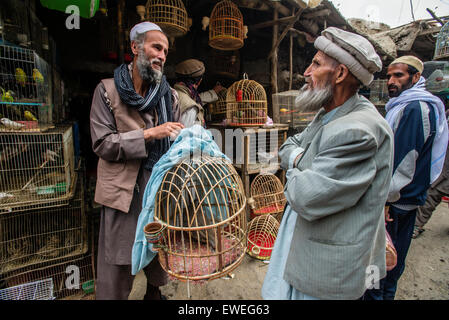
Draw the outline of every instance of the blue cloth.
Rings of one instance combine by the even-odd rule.
[[[154,217],[154,206],[156,195],[162,182],[163,178],[168,171],[183,160],[193,155],[204,155],[221,158],[230,161],[220,150],[218,146],[214,141],[210,132],[199,125],[196,125],[182,130],[170,148],[160,159],[154,166],[152,173],[144,192],[142,204],[142,210],[138,219],[134,244],[132,250],[132,274],[135,275],[152,261],[156,253],[152,251],[152,244],[147,242],[143,231],[144,226],[153,221]]]
[[[283,278],[286,263],[293,235],[297,217],[297,213],[291,209],[291,208],[288,204],[285,210],[271,256],[269,266],[264,281],[261,294],[262,294],[263,299],[270,300],[320,300],[317,298],[309,296],[297,290],[286,281]]]

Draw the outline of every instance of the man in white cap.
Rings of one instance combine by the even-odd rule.
[[[357,93],[361,84],[368,86],[373,79],[373,74],[381,70],[382,63],[369,41],[358,35],[332,27],[323,31],[314,44],[318,51],[304,74],[307,83],[300,91],[295,103],[303,110],[319,111],[305,131],[288,139],[281,147],[279,153],[282,168],[287,171],[285,190],[287,203],[262,290],[263,299],[360,299],[368,288],[377,284],[386,273],[386,237],[384,223],[384,207],[391,178],[393,141],[392,131],[371,102]]]
[[[96,299],[127,299],[132,287],[134,277],[131,273],[131,263],[132,251],[138,218],[141,211],[143,193],[154,165],[170,146],[170,138],[175,136],[184,126],[178,122],[179,116],[176,92],[170,87],[163,74],[169,43],[167,37],[156,24],[149,22],[142,22],[133,27],[130,33],[131,47],[134,57],[129,65],[123,64],[114,71],[114,78],[102,80],[95,90],[90,113],[92,146],[94,151],[98,156],[97,182],[94,201],[102,205],[98,246],[96,294]],[[167,277],[156,257],[144,270],[147,277],[147,291],[144,299],[162,299],[159,287],[167,283]]]
[[[380,283],[380,288],[367,291],[366,299],[385,300],[393,300],[397,289],[397,283],[405,268],[405,261],[412,237],[418,207],[425,204],[429,185],[438,179],[443,167],[448,141],[448,131],[444,103],[425,89],[425,79],[421,76],[424,66],[421,60],[413,56],[402,56],[391,63],[388,68],[387,75],[387,83],[390,99],[386,105],[386,118],[394,133],[394,158],[393,175],[386,205],[387,230],[391,237],[397,252],[397,264]]]

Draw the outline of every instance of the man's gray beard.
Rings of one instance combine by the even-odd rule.
[[[328,104],[331,100],[333,96],[333,89],[331,83],[327,83],[324,88],[320,89],[312,89],[306,84],[301,88],[299,93],[295,100],[295,105],[299,112],[317,112],[321,108]]]
[[[156,83],[160,83],[162,78],[163,72],[163,66],[161,66],[161,71],[153,69],[151,65],[155,60],[157,61],[157,59],[154,59],[149,60],[145,55],[143,51],[144,50],[141,50],[138,55],[136,63],[139,74],[141,77],[143,81],[153,84]]]

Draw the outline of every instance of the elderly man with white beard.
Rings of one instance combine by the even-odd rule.
[[[382,66],[381,60],[368,40],[358,35],[332,27],[323,31],[314,44],[318,51],[304,74],[307,83],[301,90],[295,102],[302,111],[318,111],[316,117],[303,132],[289,138],[281,147],[279,153],[282,168],[287,171],[285,190],[287,203],[262,289],[263,299],[360,299],[366,290],[377,285],[386,274],[386,261],[385,250],[386,242],[384,208],[392,173],[393,147],[393,135],[388,123],[383,119],[372,103],[357,93],[361,85],[368,85],[372,82],[374,73],[380,71]]]
[[[133,62],[128,65],[123,64],[114,71],[114,78],[104,79],[98,84],[93,97],[90,116],[92,145],[94,151],[98,156],[97,183],[95,193],[95,201],[101,205],[100,228],[98,244],[96,294],[97,299],[127,300],[131,290],[134,277],[131,273],[132,246],[134,242],[138,218],[141,211],[143,194],[154,165],[170,147],[170,138],[174,137],[184,126],[176,121],[180,118],[176,91],[170,87],[163,74],[169,43],[167,37],[156,24],[149,22],[142,22],[133,27],[130,32],[131,48],[134,55]],[[158,259],[154,259],[144,270],[147,280],[147,289],[144,300],[163,299],[159,287],[167,283],[167,275],[158,263]]]

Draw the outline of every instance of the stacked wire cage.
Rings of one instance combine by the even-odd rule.
[[[291,90],[277,93],[272,95],[273,110],[279,115],[279,122],[283,124],[287,124],[291,127],[306,127],[314,118],[317,112],[301,112],[299,108],[295,103],[296,98],[299,94],[299,90]]]
[[[231,163],[224,159],[206,156],[187,158],[167,172],[157,193],[155,201],[154,221],[160,224],[162,231],[158,237],[158,242],[154,247],[158,248],[160,265],[173,278],[186,281],[212,280],[227,274],[233,270],[241,263],[246,251],[246,200],[241,180]]]
[[[227,117],[227,121],[230,126],[244,127],[259,126],[265,125],[267,118],[267,99],[265,89],[257,82],[253,80],[249,80],[246,74],[244,74],[244,79],[233,83],[227,91],[226,101]]]
[[[53,127],[51,96],[51,76],[50,69],[47,63],[42,59],[32,50],[20,47],[4,45],[0,45],[0,91],[1,96],[0,109],[0,132],[43,132]]]
[[[251,197],[248,201],[251,208],[251,218],[263,215],[273,215],[280,223],[286,202],[283,185],[279,178],[275,174],[265,173],[264,174],[260,174],[255,177],[251,184]]]
[[[435,60],[447,60],[449,57],[449,22],[446,22],[438,34],[435,46],[434,59]]]
[[[186,34],[188,30],[188,15],[183,2],[180,0],[148,0],[146,4],[146,18],[150,21],[159,25],[166,34],[170,37],[178,37],[182,36]]]
[[[237,50],[244,46],[244,39],[243,16],[235,3],[229,0],[223,0],[216,4],[212,11],[209,22],[209,45],[213,48],[226,51],[227,50]]]
[[[262,215],[256,217],[252,219],[248,225],[247,238],[247,253],[251,256],[257,259],[264,260],[270,259],[279,228],[279,222],[271,215]]]

